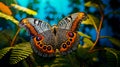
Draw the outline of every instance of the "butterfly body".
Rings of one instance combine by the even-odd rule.
[[[56,52],[56,49],[58,49],[60,53],[60,54],[65,55],[72,52],[73,50],[77,49],[77,47],[79,43],[80,37],[76,31],[76,27],[78,26],[79,21],[81,22],[86,16],[85,17],[85,13],[79,12],[81,13],[76,13],[69,16],[60,21],[58,25],[55,25],[51,27],[48,23],[45,22],[37,19],[30,18],[26,18],[21,21],[20,24],[21,25],[27,28],[31,34],[32,35],[31,42],[32,47],[35,52],[39,54],[38,55],[45,57],[48,57],[55,56]]]

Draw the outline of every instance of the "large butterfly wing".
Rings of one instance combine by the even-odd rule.
[[[58,27],[58,31],[57,36],[58,38],[56,39],[60,39],[58,41],[59,45],[58,43],[59,48],[58,48],[61,54],[65,55],[66,54],[71,52],[76,49],[77,49],[77,47],[79,43],[80,38],[79,40],[80,37],[76,31],[77,28],[79,24],[80,23],[84,20],[86,19],[86,14],[82,12],[78,12],[80,13],[75,13],[68,16],[64,18],[59,22]]]
[[[32,35],[31,42],[31,43],[33,50],[41,56],[45,57],[49,56],[53,56],[55,53],[55,49],[56,49],[54,45],[55,45],[54,40],[55,42],[55,37],[51,30],[51,28],[49,24],[43,21],[37,19],[31,18],[26,18],[22,20],[21,19],[20,25],[21,27],[21,25],[27,28],[31,34]]]

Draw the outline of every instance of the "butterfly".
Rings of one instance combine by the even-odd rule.
[[[70,15],[69,15],[61,20],[57,25],[51,26],[46,22],[33,18],[25,18],[21,20],[19,25],[22,27],[25,27],[30,32],[31,36],[31,42],[30,40],[32,48],[34,51],[36,53],[41,56],[46,57],[51,57],[56,55],[56,50],[58,50],[61,55],[65,55],[70,53],[75,50],[76,50],[80,40],[80,35],[76,32],[78,31],[76,31],[79,24],[80,23],[85,20],[86,20],[87,16],[87,14],[83,12],[77,12],[79,13],[74,13]]]

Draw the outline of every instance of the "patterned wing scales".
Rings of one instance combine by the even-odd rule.
[[[30,22],[33,27],[34,25],[34,28],[38,31],[36,32],[41,33],[45,31],[50,30],[51,27],[50,26],[48,23],[37,19],[31,18],[27,18],[29,22]]]
[[[35,31],[39,34],[43,32],[51,29],[51,27],[48,23],[37,19],[31,18],[24,18],[26,19],[22,19],[20,23],[20,26],[22,26],[26,27],[32,34],[34,28],[34,32]]]
[[[77,12],[79,13],[75,13],[68,16],[64,18],[58,23],[58,27],[62,29],[65,29],[72,30],[72,28],[77,27],[76,25],[77,25],[83,21],[81,20],[85,20],[87,16],[86,15],[86,14],[82,12]],[[73,30],[73,31],[74,31],[75,30]]]
[[[55,38],[55,37],[51,30],[51,28],[49,24],[43,21],[37,19],[31,18],[26,18],[22,20],[21,19],[20,25],[21,27],[21,25],[27,28],[32,35],[33,35],[31,39],[31,44],[34,51],[39,55],[45,57],[49,57],[47,56],[51,57],[49,56],[54,56],[55,52],[56,47],[55,49],[55,42],[54,44]]]
[[[72,52],[73,50],[77,49],[77,47],[79,43],[80,38],[78,37],[80,37],[76,31],[77,28],[79,24],[80,23],[85,20],[86,20],[87,16],[85,13],[81,12],[77,13],[75,13],[68,16],[64,18],[60,21],[58,25],[58,30],[60,30],[56,33],[58,33],[58,39],[62,39],[60,40],[58,40],[59,45],[58,43],[59,47],[60,48],[58,48],[61,54],[64,55],[65,55]]]

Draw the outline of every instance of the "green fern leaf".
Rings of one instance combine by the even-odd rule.
[[[2,57],[4,56],[6,56],[4,55],[10,51],[11,48],[12,50],[12,47],[7,47],[1,50],[0,51],[0,59],[4,58]]]
[[[120,56],[120,51],[118,51],[112,48],[103,48],[107,51],[106,53],[107,54],[108,62],[110,61],[110,62],[114,62],[116,64],[110,63],[110,64],[116,65],[116,67],[120,67],[118,66],[120,64],[120,57],[119,57]],[[111,55],[111,54],[113,54]],[[112,55],[114,55],[112,56]],[[116,57],[114,58],[114,57]]]
[[[26,42],[28,43],[22,43],[17,45],[12,49],[10,57],[10,64],[15,64],[22,60],[26,58],[32,53],[33,53],[32,49],[31,48],[30,43]]]

